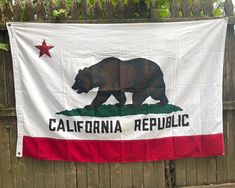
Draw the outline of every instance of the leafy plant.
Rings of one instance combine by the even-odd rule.
[[[53,10],[52,15],[54,17],[59,19],[63,19],[67,17],[68,15],[68,11],[64,9],[60,9],[56,10]]]
[[[7,44],[3,43],[0,43],[0,50],[3,50],[8,51],[8,47]]]

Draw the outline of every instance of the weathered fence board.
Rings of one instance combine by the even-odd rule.
[[[223,156],[217,157],[217,171],[216,169],[217,175],[217,183],[221,184],[222,183],[227,182],[227,168],[228,168],[226,159],[227,155]],[[226,125],[227,119],[227,112],[224,112],[223,115],[223,127],[225,142],[225,155],[227,152],[227,123]]]
[[[122,177],[121,182],[121,187],[132,187],[132,174],[131,167],[131,163],[125,163],[127,164],[122,164],[121,166],[122,170],[121,172],[122,176],[120,177]]]
[[[82,187],[87,187],[87,164],[83,163],[77,163],[76,167],[78,168],[76,168],[77,172],[77,185],[80,185]]]
[[[54,162],[55,166],[54,168],[55,178],[55,187],[57,188],[61,188],[65,187],[65,181],[66,183],[65,176],[65,169],[64,162],[60,161],[62,162],[59,161],[58,162]]]
[[[137,187],[139,186],[141,188],[143,187],[143,169],[142,162],[138,162],[136,163],[132,163],[131,167],[132,175],[132,183],[133,187]]]
[[[110,171],[109,164],[99,164],[99,187],[101,188],[105,187],[109,187],[111,186],[110,183],[110,175],[109,177]]]
[[[2,118],[0,124],[0,145],[1,143],[0,149],[1,153],[0,154],[1,167],[1,171],[2,187],[7,188],[13,187],[12,167],[11,161],[10,150],[10,144],[9,140],[10,136],[10,130],[8,118]]]
[[[121,183],[122,178],[121,169],[121,165],[117,163],[114,163],[110,164],[110,183],[112,188],[120,188],[122,187],[120,181]]]
[[[158,162],[154,162],[154,176],[151,178],[154,178],[154,186],[157,187],[161,188],[165,188],[165,170],[164,161],[156,161]]]

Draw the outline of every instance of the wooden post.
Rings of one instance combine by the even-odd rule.
[[[13,20],[16,21],[20,21],[21,20],[22,10],[22,5],[20,0],[16,0],[15,3],[14,7],[13,8],[14,15],[13,16]]]
[[[179,17],[179,7],[178,0],[171,0],[170,7],[171,17]]]
[[[151,20],[157,20],[159,17],[158,13],[158,9],[156,8],[158,8],[157,4],[157,0],[153,0],[152,2],[151,0],[151,4],[150,7],[151,5],[150,10],[150,16]]]
[[[200,17],[201,15],[201,5],[200,0],[193,0],[193,3],[191,9],[194,17]]]
[[[213,15],[213,0],[206,0],[204,4],[204,12],[206,16],[208,16],[212,17]]]
[[[44,5],[43,0],[38,0],[36,5],[35,10],[37,21],[41,21],[41,22],[45,20],[46,16],[45,9]]]
[[[191,6],[190,5],[189,0],[182,0],[181,8],[183,15],[183,17],[190,17],[190,10]]]
[[[224,7],[225,11],[225,15],[228,16],[233,16],[233,12],[234,8],[232,1],[233,0],[226,0],[225,3]]]

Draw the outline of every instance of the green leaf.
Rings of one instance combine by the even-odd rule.
[[[216,8],[213,13],[215,17],[220,17],[222,14],[221,10],[218,8]]]
[[[167,9],[158,9],[159,15],[159,17],[164,18],[171,16],[170,15],[170,11]]]
[[[53,10],[52,12],[52,16],[55,17],[65,17],[69,14],[68,13],[65,9],[60,9],[58,10]]]
[[[8,51],[8,47],[7,44],[1,43],[0,44],[0,50],[3,50]]]

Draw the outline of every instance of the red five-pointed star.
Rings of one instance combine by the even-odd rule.
[[[36,45],[34,46],[40,50],[39,58],[40,57],[45,54],[50,57],[51,57],[49,51],[50,49],[54,47],[55,46],[47,46],[45,39],[44,39],[42,43],[42,45]]]

